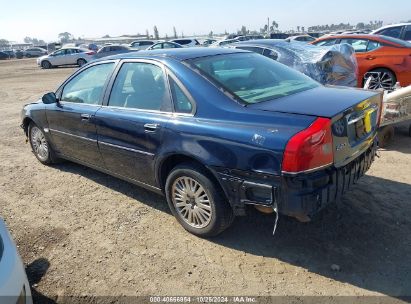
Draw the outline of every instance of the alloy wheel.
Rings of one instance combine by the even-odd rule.
[[[44,134],[43,133],[38,127],[34,126],[31,129],[31,136],[30,136],[32,147],[34,152],[41,161],[47,161],[47,160],[49,156],[49,149],[47,141]]]
[[[369,86],[369,89],[376,90],[381,88],[385,90],[392,90],[392,89],[394,85],[394,80],[391,74],[390,73],[381,71],[382,72],[372,72],[366,73],[364,77],[365,81],[367,81],[369,77],[371,79]]]
[[[172,185],[172,201],[178,214],[186,223],[195,228],[204,228],[210,223],[213,213],[209,197],[203,186],[191,177],[184,176],[176,179]]]

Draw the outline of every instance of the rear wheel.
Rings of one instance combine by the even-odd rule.
[[[364,76],[364,83],[369,79],[367,78],[371,78],[370,84],[369,85],[369,89],[371,89],[376,90],[381,88],[385,90],[392,90],[396,82],[396,77],[394,73],[387,69],[382,68],[378,68],[367,72]]]
[[[45,60],[41,62],[41,64],[42,68],[47,69],[51,68],[51,63],[49,61]]]
[[[80,59],[77,60],[77,64],[81,67],[87,63],[85,59],[80,58]]]
[[[217,235],[230,226],[234,218],[232,210],[218,185],[216,185],[203,168],[194,164],[184,164],[178,166],[173,169],[167,178],[165,189],[168,203],[173,214],[184,228],[188,231],[196,235],[203,237],[208,237]]]

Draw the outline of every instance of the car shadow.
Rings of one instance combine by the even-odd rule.
[[[55,300],[52,299],[37,291],[36,286],[46,274],[50,266],[50,264],[48,260],[44,258],[40,258],[33,261],[33,262],[26,266],[26,272],[31,290],[32,295],[33,303],[50,304],[56,304]]]
[[[411,186],[407,184],[366,175],[345,196],[340,203],[329,206],[316,221],[304,224],[283,216],[280,218],[275,236],[272,235],[274,216],[261,214],[250,206],[247,217],[238,217],[232,226],[221,235],[209,240],[223,246],[258,256],[276,259],[305,269],[310,272],[341,282],[347,283],[364,289],[395,297],[411,296],[411,218]],[[81,175],[116,191],[126,195],[160,211],[171,214],[163,197],[144,189],[86,167],[68,162],[55,166],[56,169]],[[333,263],[339,266],[339,271],[332,270]]]

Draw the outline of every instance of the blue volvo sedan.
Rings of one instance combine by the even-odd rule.
[[[191,233],[204,237],[218,235],[231,224],[235,216],[246,215],[247,205],[256,205],[260,210],[281,213],[306,222],[327,205],[334,202],[362,176],[372,163],[377,146],[376,137],[381,111],[381,95],[375,92],[341,87],[325,87],[304,75],[261,55],[242,50],[206,48],[143,51],[119,55],[90,63],[76,71],[55,92],[47,93],[39,101],[26,105],[22,111],[22,127],[38,160],[44,164],[52,164],[62,159],[79,163],[165,195],[171,211],[183,227]]]

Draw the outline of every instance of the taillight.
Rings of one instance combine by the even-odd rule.
[[[88,55],[93,55],[96,53],[94,51],[90,51],[85,53]]]
[[[333,164],[333,145],[331,129],[331,120],[326,118],[317,118],[309,127],[293,136],[287,143],[284,154],[282,164],[282,171],[285,173],[295,173],[307,171]]]

